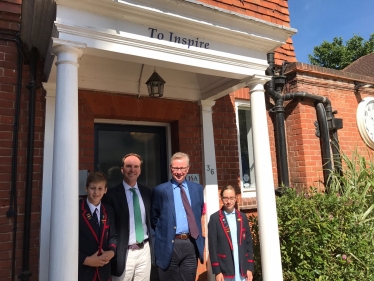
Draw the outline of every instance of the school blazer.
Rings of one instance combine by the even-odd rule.
[[[100,233],[99,238],[94,229],[94,223],[91,212],[85,197],[79,201],[79,257],[78,280],[81,281],[107,281],[111,280],[111,266],[110,262],[102,267],[92,267],[84,265],[83,264],[87,256],[92,256],[97,250],[99,254],[103,251],[113,250],[116,254],[116,236],[113,211],[111,207],[102,203],[101,202],[100,215]]]
[[[225,215],[223,209],[222,209],[211,215],[208,225],[208,244],[212,270],[215,275],[222,273],[225,278],[234,278],[235,273],[232,241],[229,226]],[[237,226],[238,256],[240,274],[245,278],[247,270],[254,271],[252,238],[251,236],[250,227],[246,215],[235,209],[235,211]]]

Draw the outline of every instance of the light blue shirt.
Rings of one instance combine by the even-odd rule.
[[[187,233],[189,233],[189,229],[187,217],[185,209],[182,201],[180,189],[178,185],[178,183],[173,180],[172,179],[173,190],[176,219],[176,234]],[[191,204],[191,202],[188,187],[186,182],[185,180],[182,184],[185,191],[190,204]]]
[[[232,242],[233,248],[234,265],[235,269],[235,278],[225,278],[225,281],[244,281],[245,277],[241,276],[239,266],[238,251],[237,230],[237,223],[236,219],[235,210],[231,213],[228,213],[224,211],[230,230],[230,234]]]

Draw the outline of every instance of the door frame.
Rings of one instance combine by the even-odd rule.
[[[165,127],[166,137],[166,154],[167,160],[166,158],[167,168],[166,166],[167,176],[169,180],[171,177],[170,169],[169,168],[172,149],[171,148],[171,133],[170,124],[168,123],[159,122],[139,121],[120,120],[116,119],[99,119],[95,118],[94,121],[95,124],[100,123],[100,124],[117,125],[127,125],[146,126],[150,126]]]

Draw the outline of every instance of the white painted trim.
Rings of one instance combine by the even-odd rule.
[[[167,152],[167,161],[168,167],[169,167],[170,163],[170,159],[172,154],[171,145],[171,133],[170,124],[168,123],[159,122],[139,121],[133,121],[114,119],[104,119],[94,118],[94,123],[110,124],[127,125],[149,126],[151,126],[166,127],[166,132]],[[170,170],[171,169],[167,168],[168,174],[168,178],[171,178],[171,175]]]
[[[256,74],[260,75],[264,72],[267,66],[265,60],[256,59],[249,56],[248,57],[225,52],[202,48],[190,49],[186,48],[185,45],[177,44],[163,40],[156,40],[148,37],[121,32],[120,34],[114,30],[103,30],[96,27],[94,30],[78,26],[74,26],[70,23],[54,22],[59,33],[59,37],[67,41],[81,41],[89,48],[135,56],[140,56],[150,59],[156,59],[169,61],[175,63],[181,63],[181,59],[191,65],[210,69],[214,69],[241,74],[247,76]]]
[[[209,100],[200,100],[199,104],[201,108],[202,136],[202,143],[203,161],[202,165],[203,169],[202,173],[204,180],[204,200],[206,205],[205,224],[205,233],[208,233],[208,223],[212,214],[219,210],[218,185],[217,169],[216,160],[214,136],[212,116],[212,108],[215,104],[215,101]],[[211,269],[210,263],[207,268],[208,272],[208,280],[214,280],[214,275]],[[206,255],[208,255],[210,251],[206,250]],[[208,244],[208,240],[206,236],[206,244]]]
[[[56,75],[56,101],[54,134],[53,151],[52,184],[50,231],[49,256],[49,276],[48,280],[60,281],[67,280],[75,280],[78,274],[78,256],[77,252],[79,241],[79,230],[78,205],[76,201],[78,197],[79,175],[79,146],[78,101],[78,67],[77,65],[82,49],[67,45],[57,45],[53,47],[53,51],[57,56],[57,61],[69,62],[58,64]]]
[[[184,33],[208,36],[212,39],[214,38],[219,41],[225,41],[231,44],[243,44],[247,47],[253,45],[252,47],[265,51],[269,51],[285,43],[286,39],[298,32],[295,29],[249,17],[236,13],[213,9],[210,7],[198,5],[184,1],[159,1],[153,0],[151,4],[150,1],[124,1],[120,0],[116,1],[102,0],[56,0],[57,5],[69,7],[80,10],[136,23],[148,26],[154,26],[155,24],[161,28],[167,28],[171,26]]]
[[[50,255],[49,251],[50,239],[51,206],[52,190],[53,154],[54,133],[55,111],[55,98],[56,84],[43,83],[43,87],[47,92],[46,96],[45,111],[44,143],[43,154],[43,181],[42,186],[41,209],[40,243],[39,256],[39,280],[43,281],[48,280],[49,270],[49,261]]]
[[[56,84],[54,83],[43,83],[43,87],[44,89],[47,93],[46,92],[46,97],[55,97],[56,93]]]
[[[56,46],[61,46],[62,50],[62,51],[66,51],[67,48],[71,48],[68,50],[72,50],[72,52],[76,52],[79,57],[82,55],[82,49],[86,48],[87,45],[83,43],[79,42],[75,42],[66,40],[63,40],[59,38],[53,38],[52,36],[53,48],[53,54],[54,52],[57,56],[59,51],[60,52],[58,49],[54,50]]]
[[[242,198],[252,198],[257,196],[256,193],[256,184],[251,184],[250,188],[248,189],[244,189],[244,186],[242,178],[243,177],[242,164],[241,155],[240,138],[239,121],[238,110],[241,108],[250,108],[250,100],[246,101],[240,100],[242,101],[235,101],[235,108],[236,122],[237,132],[238,148],[238,152],[240,175],[240,183]]]
[[[276,204],[270,146],[265,98],[264,77],[258,77],[247,83],[250,90],[251,109],[253,133],[254,153],[257,169],[255,169],[257,193],[257,207],[259,222],[259,229],[261,244],[261,254],[263,281],[281,281],[283,280],[280,248],[277,217]]]

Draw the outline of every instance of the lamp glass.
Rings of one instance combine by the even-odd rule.
[[[165,81],[160,77],[156,71],[151,75],[151,76],[146,83],[147,85],[149,96],[154,97],[162,97],[163,95]]]

